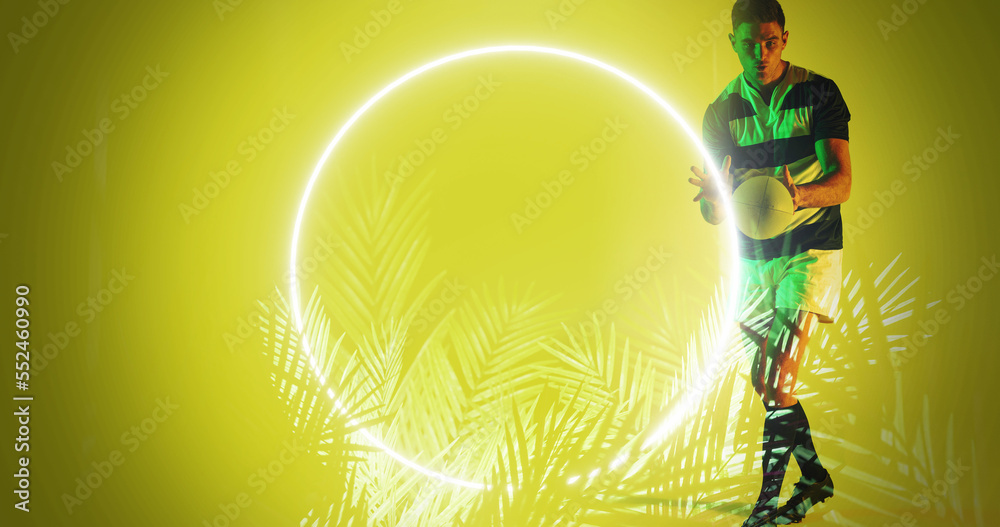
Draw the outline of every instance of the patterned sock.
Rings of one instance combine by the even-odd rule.
[[[784,408],[767,408],[764,425],[762,466],[763,470],[763,478],[761,490],[757,503],[756,508],[771,508],[777,506],[778,498],[789,458],[793,450],[796,430],[798,424],[795,418],[797,413],[789,407]]]
[[[799,466],[803,477],[813,482],[819,481],[826,477],[826,472],[819,459],[812,442],[810,426],[802,405],[798,402],[788,409],[794,410],[794,420],[798,423],[795,445],[793,451],[794,458]]]

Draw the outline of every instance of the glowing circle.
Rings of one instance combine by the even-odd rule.
[[[340,129],[329,144],[318,162],[307,184],[296,216],[291,244],[290,265],[291,273],[289,302],[292,308],[295,327],[300,334],[304,331],[300,306],[298,273],[294,272],[296,268],[298,243],[302,220],[313,188],[323,167],[339,142],[358,119],[380,99],[409,80],[436,67],[465,58],[495,53],[524,52],[547,54],[572,59],[595,66],[624,80],[647,95],[671,116],[681,127],[704,158],[709,161],[708,169],[716,183],[721,180],[718,169],[698,137],[677,112],[662,98],[651,89],[630,75],[601,61],[573,52],[553,48],[528,45],[502,45],[475,49],[453,54],[426,64],[402,76],[379,91],[357,110]],[[482,484],[464,480],[423,467],[389,448],[362,427],[359,432],[389,456],[406,466],[439,480],[465,487],[481,489],[486,487]],[[643,449],[662,439],[682,422],[687,412],[696,401],[697,394],[688,392],[684,394],[679,404],[675,405],[650,437],[643,444]],[[323,385],[327,380],[320,371],[306,339],[302,339],[302,344],[314,373]],[[733,222],[728,222],[731,226],[727,229],[732,254],[737,254],[735,227]],[[726,325],[717,339],[719,349],[727,346],[730,326]],[[327,389],[327,394],[341,413],[345,412],[342,404],[331,389]],[[729,299],[734,299],[739,292],[737,280],[730,280]],[[722,192],[724,207],[728,216],[732,217],[732,205],[726,193]],[[725,350],[715,349],[714,354],[715,360],[708,368],[718,367]],[[726,308],[726,320],[732,320],[736,303],[729,301]],[[731,262],[730,276],[738,276],[739,261],[735,256]],[[624,460],[620,457],[615,459],[610,468],[620,465]],[[594,477],[599,468],[587,476]],[[357,426],[357,422],[352,419],[351,424]]]

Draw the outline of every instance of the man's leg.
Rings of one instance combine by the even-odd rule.
[[[818,316],[811,312],[785,308],[776,308],[773,320],[764,337],[757,336],[760,350],[755,354],[751,370],[751,379],[766,408],[762,462],[763,477],[761,490],[754,511],[745,525],[753,525],[775,511],[788,460],[802,440],[802,436],[808,433],[804,414],[795,397],[795,383],[806,346],[818,323]]]
[[[819,323],[831,323],[837,315],[842,281],[842,266],[843,250],[821,250],[811,249],[789,259],[779,281],[776,303],[778,307],[792,307],[817,313]],[[816,502],[824,500],[833,495],[833,482],[820,462],[813,445],[809,422],[800,403],[796,402],[792,408],[801,424],[793,453],[801,469],[803,477],[795,486],[792,503],[801,503],[795,509],[801,517]],[[803,495],[811,499],[803,504],[799,498]],[[806,332],[810,336],[816,328],[815,324]]]
[[[795,385],[806,345],[818,326],[817,314],[806,311],[780,307],[775,309],[775,316],[759,354],[755,358],[751,372],[753,376],[755,388],[767,408],[784,408],[796,405]]]
[[[779,308],[775,323],[779,322],[786,325],[786,331],[772,329],[770,333],[783,340],[791,340],[785,345],[779,342],[776,352],[785,349],[780,355],[774,378],[765,379],[767,386],[763,399],[765,406],[787,408],[792,411],[797,433],[793,454],[806,480],[810,483],[822,480],[826,475],[813,446],[811,431],[805,411],[795,396],[795,383],[807,343],[818,325],[818,317],[815,313]]]

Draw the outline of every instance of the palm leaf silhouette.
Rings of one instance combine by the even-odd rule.
[[[328,197],[315,223],[339,234],[338,254],[326,264],[304,310],[303,344],[289,322],[288,304],[282,299],[263,326],[274,386],[288,407],[289,421],[300,433],[310,435],[318,457],[330,469],[308,484],[316,491],[311,509],[303,512],[303,524],[414,526],[463,525],[596,525],[616,527],[728,522],[748,506],[759,485],[760,406],[746,378],[741,341],[720,342],[725,324],[721,284],[716,287],[703,314],[683,313],[679,283],[655,280],[642,291],[620,331],[613,323],[590,332],[563,324],[569,314],[552,311],[554,296],[498,282],[471,286],[422,331],[413,328],[417,316],[444,282],[445,272],[418,283],[419,272],[428,250],[427,211],[429,176],[408,180],[404,190],[373,177],[342,191],[346,205]],[[896,443],[863,447],[856,441],[838,437],[838,421],[853,427],[884,425],[882,417],[853,412],[860,391],[852,373],[863,368],[892,368],[887,350],[904,332],[898,328],[919,311],[909,293],[917,281],[894,269],[899,257],[876,274],[868,268],[847,273],[838,324],[821,327],[810,344],[803,392],[843,394],[828,401],[810,400],[810,416],[824,459],[837,471],[849,455],[905,462],[924,482],[940,476],[940,454],[929,448],[929,422],[914,432],[902,426],[900,401],[892,410],[893,438],[920,437],[904,456]],[[913,481],[888,481],[860,468],[846,467],[837,474],[904,501]],[[461,478],[472,487],[443,483],[400,461],[399,455],[439,474]],[[858,492],[837,490],[843,500],[876,509]],[[947,432],[945,459],[955,454],[951,431]],[[969,516],[956,500],[948,514]]]
[[[368,516],[364,492],[355,497],[355,484],[358,463],[371,448],[352,439],[354,431],[376,425],[378,421],[356,405],[336,408],[335,401],[327,395],[326,390],[336,390],[344,400],[359,402],[366,400],[371,394],[358,392],[359,367],[347,368],[338,375],[331,376],[333,366],[338,356],[344,353],[341,345],[343,336],[331,345],[329,341],[329,325],[315,291],[304,311],[305,326],[304,337],[311,343],[309,353],[302,349],[302,338],[291,324],[289,306],[279,290],[274,304],[259,303],[264,313],[259,327],[264,335],[265,354],[270,370],[270,381],[285,404],[291,427],[304,442],[308,451],[316,456],[323,468],[313,481],[303,482],[311,491],[308,497],[313,508],[308,512],[306,518],[326,525],[330,518],[337,518],[337,525],[366,525]],[[317,375],[321,373],[324,383]]]

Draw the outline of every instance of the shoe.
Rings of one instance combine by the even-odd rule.
[[[744,522],[741,527],[776,527],[776,525],[773,521],[777,513],[776,509],[773,507],[762,506],[758,503],[748,518]]]
[[[804,519],[806,512],[815,505],[823,502],[834,495],[834,486],[828,471],[823,480],[811,483],[803,480],[795,483],[792,495],[786,503],[776,510],[774,518],[781,518],[791,523],[799,523]]]

